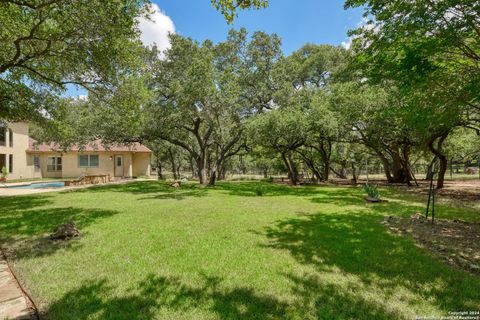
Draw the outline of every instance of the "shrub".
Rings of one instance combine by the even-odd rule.
[[[8,172],[6,167],[4,165],[1,170],[1,174],[0,178],[1,176],[2,180],[6,180],[7,176],[8,176]]]
[[[267,177],[269,178],[265,178],[260,181],[265,182],[272,183],[273,181],[273,177]]]
[[[364,185],[363,190],[367,193],[368,197],[375,199],[379,199],[380,198],[380,194],[378,189],[377,186],[373,185],[371,185],[367,183],[367,184]]]
[[[256,192],[254,193],[258,196],[263,196],[265,193],[265,189],[261,186],[257,186],[254,191]]]

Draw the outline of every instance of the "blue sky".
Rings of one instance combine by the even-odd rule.
[[[348,40],[347,31],[356,27],[362,19],[362,10],[356,9],[343,10],[343,0],[270,0],[269,8],[258,10],[250,10],[240,11],[238,16],[232,25],[227,24],[222,15],[212,7],[210,0],[153,0],[155,12],[151,16],[151,21],[144,20],[140,24],[143,42],[147,44],[156,43],[161,48],[168,48],[168,32],[175,32],[199,41],[207,39],[217,42],[224,41],[230,28],[238,29],[244,27],[251,33],[258,30],[278,34],[282,39],[282,46],[285,54],[287,55],[300,48],[307,43],[340,45]],[[86,91],[70,86],[66,94],[68,96],[84,95]]]
[[[319,44],[325,43],[338,45],[347,40],[347,31],[357,26],[361,19],[361,10],[344,10],[343,6],[344,0],[271,0],[269,8],[260,10],[250,10],[239,12],[239,16],[233,25],[228,25],[221,14],[212,8],[209,0],[155,0],[154,2],[160,7],[162,11],[172,19],[178,33],[199,40],[210,39],[216,42],[224,40],[229,29],[234,28],[246,27],[250,32],[261,30],[270,33],[276,33],[282,38],[284,52],[288,54],[298,49],[304,44],[308,42]]]

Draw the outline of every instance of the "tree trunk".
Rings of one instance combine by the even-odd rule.
[[[317,169],[314,165],[311,168],[312,172],[314,176],[317,181],[322,181],[323,179],[322,175]]]
[[[314,160],[312,155],[307,152],[304,153],[298,150],[297,149],[298,154],[302,157],[304,163],[307,167],[311,171],[313,175],[312,180],[315,178],[316,181],[322,181],[323,179],[322,174],[319,169],[315,164],[315,160]]]
[[[163,180],[162,167],[162,162],[160,160],[160,152],[156,152],[155,156],[156,160],[157,178],[159,180]]]
[[[284,153],[282,153],[282,158],[287,168],[290,181],[293,186],[296,186],[298,183],[298,174],[297,169],[292,158],[292,156],[290,152],[288,154]]]
[[[396,183],[403,183],[407,180],[405,178],[403,165],[401,157],[398,151],[399,150],[396,150],[392,152],[392,166],[393,182]]]
[[[176,166],[175,158],[173,153],[171,149],[170,147],[168,150],[168,151],[171,164],[174,181],[178,179],[177,175]]]
[[[162,167],[161,162],[157,162],[157,179],[160,180],[164,180],[162,171]]]
[[[225,165],[222,165],[221,169],[219,171],[219,180],[223,180],[222,181],[226,179],[226,174],[227,170]]]
[[[180,180],[182,178],[181,171],[181,164],[178,164],[177,167],[177,175]]]
[[[197,171],[198,177],[200,184],[205,185],[209,184],[208,183],[207,164],[206,157],[204,156],[202,156],[197,159]]]
[[[406,144],[402,149],[402,156],[403,154],[402,165],[403,167],[405,180],[408,186],[412,186],[411,180],[413,179],[413,175],[410,170],[409,148]]]
[[[323,179],[324,181],[328,181],[329,179],[330,165],[330,161],[328,160],[326,161],[324,161],[323,174]]]
[[[304,161],[308,168],[312,171],[313,175],[317,181],[322,181],[323,179],[322,175],[318,169],[315,165],[313,161],[313,160],[305,158],[304,157]]]
[[[355,185],[356,183],[357,185],[358,178],[357,174],[357,170],[354,164],[354,163],[351,164],[352,170],[352,179]]]
[[[390,169],[390,164],[388,160],[381,152],[377,151],[375,151],[382,163],[384,172],[387,179],[388,183],[393,183],[394,181]]]
[[[439,157],[440,163],[440,167],[438,175],[437,184],[437,189],[441,189],[444,188],[445,174],[447,170],[448,162],[447,158],[445,156],[441,156]]]
[[[222,159],[218,159],[217,161],[213,162],[210,167],[210,173],[208,186],[215,186],[216,181],[219,173],[218,174],[219,169],[221,166]]]
[[[201,166],[198,166],[197,171],[197,173],[200,184],[205,185],[207,182],[207,175],[206,168]]]
[[[322,141],[320,145],[320,149],[321,156],[323,163],[323,168],[322,173],[323,181],[329,181],[330,163],[332,144],[330,141],[325,141],[327,142]]]
[[[340,171],[336,171],[333,167],[330,167],[330,169],[338,178],[343,179],[347,179],[346,170],[345,166],[342,163],[342,169],[341,167]]]
[[[215,186],[215,184],[217,177],[217,170],[216,168],[212,170],[211,171],[208,185],[211,186]]]
[[[448,160],[442,150],[443,143],[448,136],[449,132],[446,132],[439,136],[433,138],[429,141],[428,146],[431,152],[439,159],[440,165],[438,173],[437,184],[437,189],[442,189],[444,186],[445,174],[447,170],[448,164]],[[437,138],[439,139],[437,143],[437,147],[435,149],[435,141]]]
[[[190,157],[189,160],[190,164],[190,168],[192,177],[192,180],[197,178],[197,175],[194,163],[194,161],[193,157]]]

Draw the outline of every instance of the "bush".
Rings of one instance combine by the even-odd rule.
[[[0,179],[2,181],[6,181],[7,175],[8,177],[8,172],[6,167],[4,165],[1,170]]]
[[[257,186],[254,191],[256,192],[254,193],[258,196],[263,196],[265,193],[265,189],[261,186]]]
[[[364,185],[363,190],[367,193],[368,197],[375,199],[379,199],[380,198],[380,194],[378,189],[377,186],[373,185],[371,185],[367,183],[367,184]]]
[[[272,183],[273,181],[273,177],[267,177],[269,178],[265,178],[260,181],[265,182]]]

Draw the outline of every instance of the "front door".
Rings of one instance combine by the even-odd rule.
[[[124,175],[124,159],[123,155],[115,155],[115,173],[114,171],[115,177],[123,177]]]

